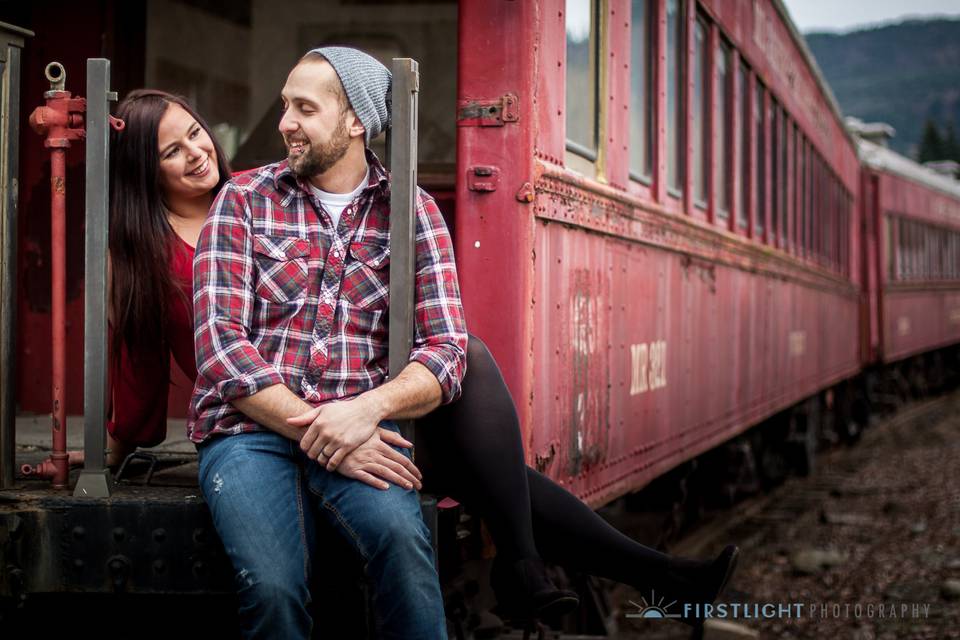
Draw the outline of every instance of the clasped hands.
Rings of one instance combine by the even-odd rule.
[[[380,421],[372,417],[377,415],[361,396],[348,400],[328,403],[314,408],[302,414],[287,419],[288,425],[307,428],[300,441],[300,446],[310,459],[316,460],[330,472],[337,471],[347,477],[358,480],[379,489],[386,490],[389,482],[405,489],[421,488],[422,475],[410,459],[394,449],[391,445],[412,449],[412,444],[397,433],[377,426]]]

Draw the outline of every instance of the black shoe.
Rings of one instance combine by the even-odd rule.
[[[711,574],[720,577],[710,603],[714,602],[723,592],[735,572],[739,555],[739,548],[732,544],[725,547],[711,565]]]
[[[539,618],[552,618],[570,612],[578,606],[580,600],[575,592],[558,588],[548,576],[543,563],[539,558],[527,558],[510,563],[498,558],[494,560],[490,578],[492,587],[497,597],[499,608],[507,617],[520,619]]]
[[[721,595],[735,572],[739,554],[739,548],[735,545],[728,545],[721,552],[714,561],[710,563],[706,570],[703,580],[704,587],[694,603],[702,606],[694,611],[701,612],[703,604],[713,604]],[[702,615],[698,615],[683,618],[682,621],[696,628],[703,625],[704,619]]]

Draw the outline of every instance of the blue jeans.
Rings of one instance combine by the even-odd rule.
[[[234,567],[240,605],[240,624],[244,638],[309,638],[313,622],[307,610],[313,553],[321,552],[315,548],[317,527],[331,526],[358,551],[372,584],[380,638],[446,639],[446,627],[442,600],[427,527],[422,520],[417,492],[392,485],[386,492],[335,473],[330,473],[302,453],[299,444],[272,432],[255,432],[217,438],[199,447],[199,481],[217,530]]]

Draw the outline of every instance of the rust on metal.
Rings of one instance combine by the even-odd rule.
[[[467,177],[468,189],[472,191],[481,192],[492,192],[497,190],[500,180],[500,170],[498,166],[484,165],[475,165],[468,168]]]
[[[458,112],[458,126],[500,127],[507,123],[515,123],[519,121],[519,100],[515,93],[507,93],[499,98],[491,100],[474,100],[461,103]]]
[[[528,203],[532,203],[535,199],[535,191],[531,182],[524,182],[516,194],[516,198],[519,202]]]

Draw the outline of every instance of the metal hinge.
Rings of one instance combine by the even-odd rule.
[[[478,100],[461,103],[458,112],[458,126],[502,126],[506,123],[514,123],[519,121],[518,104],[519,100],[515,93],[508,93],[495,100]]]

